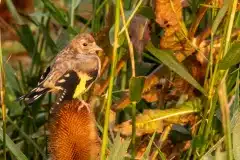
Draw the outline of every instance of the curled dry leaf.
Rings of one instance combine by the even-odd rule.
[[[193,114],[200,111],[201,107],[201,102],[198,98],[191,101],[186,102],[174,108],[162,110],[157,109],[153,110],[146,110],[141,114],[137,115],[136,120],[136,134],[137,136],[141,136],[145,134],[149,134],[155,132],[161,133],[165,127],[171,124],[179,124],[183,125],[193,121],[194,117]],[[132,121],[128,120],[116,126],[114,129],[115,132],[119,132],[124,135],[128,136],[131,135],[132,129]]]
[[[177,0],[156,0],[156,6],[155,11],[156,17],[156,21],[161,27],[165,28],[169,26],[174,27],[176,32],[178,30],[180,29],[179,21],[180,23],[182,20],[182,8],[181,1]]]
[[[182,16],[182,4],[180,0],[156,0],[156,7],[155,11],[156,17],[156,21],[164,30],[164,34],[162,38],[161,36],[160,43],[160,47],[164,49],[170,49],[176,52],[175,54],[176,58],[180,61],[182,61],[188,56],[192,54],[195,50],[191,44],[190,40],[187,40],[187,31],[186,31]]]
[[[138,59],[140,62],[142,59],[142,54],[143,50],[150,39],[149,21],[148,19],[140,15],[135,15],[131,22],[130,26],[129,27],[129,32],[131,41],[135,49],[138,54],[137,60]]]

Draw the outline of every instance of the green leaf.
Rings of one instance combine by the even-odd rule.
[[[42,26],[41,25],[41,29],[43,33],[43,35],[45,39],[53,54],[54,55],[56,55],[58,52],[59,51],[55,43],[52,38],[51,39],[50,33],[46,27]]]
[[[114,46],[114,29],[115,31],[114,26],[112,26],[109,32],[109,40],[111,45]],[[125,39],[125,35],[124,34],[120,34],[122,35],[118,36],[118,47],[119,47],[124,43]]]
[[[141,6],[138,11],[138,14],[140,14],[149,19],[155,19],[155,17],[156,19],[155,14],[153,10],[152,7],[145,6]]]
[[[214,146],[215,149],[213,150],[211,151],[213,152],[215,150],[215,152],[214,153],[210,153],[204,155],[201,159],[202,160],[224,160],[228,159],[227,157],[227,153],[226,151],[222,152],[221,151],[221,143],[219,144],[218,142],[217,146]],[[211,150],[213,148],[209,149]]]
[[[37,26],[39,26],[41,22],[42,17],[43,18],[47,18],[51,15],[49,14],[51,13],[47,12],[48,13],[44,12],[37,10],[37,11],[32,13],[28,15],[26,15],[29,19],[30,17],[30,21],[32,22]]]
[[[59,50],[61,50],[66,47],[70,40],[70,36],[68,32],[66,30],[62,30],[58,37],[56,41],[56,45]]]
[[[239,112],[236,122],[236,124],[232,131],[234,132],[232,133],[233,139],[233,153],[234,157],[236,160],[240,159],[240,138],[239,140],[240,132],[240,114]]]
[[[216,160],[215,157],[211,156],[213,155],[215,150],[216,150],[220,147],[221,147],[223,142],[225,138],[223,137],[220,139],[219,139],[217,143],[216,143],[210,148],[209,149],[202,157],[203,160],[212,160],[210,159]],[[198,141],[198,143],[202,144],[203,142],[203,136],[202,138],[198,138],[199,143]],[[203,145],[198,145],[198,147],[202,146]]]
[[[239,140],[240,132],[240,113],[239,113],[236,121],[236,125],[234,127],[232,131],[234,132],[232,134],[233,138],[233,154],[235,159],[240,159],[240,138]]]
[[[72,2],[73,4],[73,8],[76,9],[81,2],[83,0],[75,0]],[[75,3],[73,3],[73,2],[74,2]]]
[[[145,151],[141,159],[142,160],[148,160],[149,158],[150,151],[153,143],[154,138],[155,138],[156,133],[155,131],[151,138]]]
[[[22,20],[15,7],[13,3],[12,4],[12,0],[7,0],[5,1],[7,5],[7,6],[11,13],[14,19],[16,20],[17,24],[21,24],[20,25],[24,24]],[[0,2],[1,4],[1,0]]]
[[[59,23],[64,26],[65,26],[65,27],[69,25],[66,19],[67,16],[66,13],[57,8],[53,5],[53,3],[48,0],[42,0],[42,3],[43,1],[45,7],[47,8],[50,13],[55,19]]]
[[[110,155],[108,156],[108,160],[124,160],[131,140],[129,138],[125,139],[123,139],[121,138],[119,133],[118,133],[113,141],[113,145],[111,146],[110,147]]]
[[[111,45],[113,46],[114,44],[114,27],[115,29],[114,25],[113,25],[110,30],[109,33],[109,40]],[[125,39],[125,34],[122,34],[118,36],[118,47],[122,45],[124,43]],[[125,11],[124,15],[125,13],[126,22],[128,18],[129,18],[133,11]],[[120,20],[120,28],[124,27],[123,26],[123,23],[121,18]]]
[[[201,100],[198,98],[195,99],[184,103],[173,108],[162,110],[145,110],[142,115],[137,116],[137,122],[136,122],[139,127],[152,122],[163,120],[165,120],[165,122],[172,123],[177,123],[177,124],[181,123],[181,119],[180,121],[179,117],[180,116],[192,113],[199,112],[201,109]]]
[[[18,147],[10,138],[6,133],[5,137],[6,135],[6,145],[10,152],[14,155],[17,160],[28,160],[26,156],[22,153]],[[3,141],[3,131],[1,127],[0,130],[0,140]]]
[[[25,48],[28,52],[31,57],[33,58],[36,52],[37,52],[36,49],[35,42],[32,31],[31,30],[28,25],[21,25],[20,28],[17,29],[17,32],[20,38],[20,41],[21,43]]]
[[[145,77],[131,77],[129,86],[130,94],[130,99],[133,103],[133,101],[138,102],[141,100],[141,97],[144,85],[145,79]]]
[[[239,102],[240,104],[239,93],[239,69],[237,72],[237,76],[233,78],[235,78],[235,89],[234,87],[235,93],[235,97],[233,102],[231,106],[230,105],[231,125],[233,128],[236,124],[237,126],[237,121],[239,117],[238,117],[240,113],[240,106]]]
[[[202,107],[201,102],[202,101],[198,98],[195,99],[184,103],[173,108],[163,110],[157,109],[150,109],[144,110],[143,114],[138,114],[136,117],[136,134],[137,136],[141,136],[145,134],[150,134],[156,131],[156,132],[160,133],[163,131],[164,127],[170,124],[186,124],[188,121],[188,115],[191,114],[195,113],[200,111]],[[122,134],[127,136],[131,135],[132,131],[132,121],[128,120],[114,127],[114,131],[116,132],[120,132]]]
[[[236,160],[239,159],[240,159],[240,138],[239,140],[240,132],[240,117],[239,98],[239,80],[238,82],[239,74],[239,69],[238,72],[237,76],[235,90],[236,88],[235,94],[235,98],[233,103],[231,107],[231,108],[233,111],[233,116],[231,120],[231,126],[233,127],[232,131],[233,143],[233,155]]]
[[[151,42],[149,42],[146,47],[146,48],[151,54],[157,58],[164,64],[179,75],[192,85],[197,89],[203,93],[205,96],[206,94],[206,93],[202,86],[196,81],[182,64],[178,62],[174,56],[173,56],[171,51],[162,50],[155,48]]]
[[[221,69],[225,70],[231,67],[232,66],[237,64],[240,63],[240,42],[236,42],[232,44],[232,45],[225,56],[224,57],[219,63],[219,69]]]
[[[6,63],[5,66],[5,74],[6,78],[5,85],[6,89],[5,100],[6,106],[8,107],[9,111],[8,113],[11,115],[17,115],[21,114],[23,109],[18,102],[14,101],[16,100],[15,91],[20,92],[19,89],[19,88],[15,71],[14,70],[10,64]]]
[[[227,154],[227,152],[226,151],[222,152],[221,151],[221,147],[218,147],[215,154],[216,154],[215,158],[213,159],[218,160],[224,160],[228,159]]]
[[[212,28],[212,34],[216,34],[214,33],[216,32],[219,25],[222,21],[225,16],[226,12],[228,11],[229,5],[231,3],[224,3],[223,7],[221,8],[220,9],[214,21]],[[225,2],[227,2],[226,0]]]

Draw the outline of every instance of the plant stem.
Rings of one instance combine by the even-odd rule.
[[[118,36],[120,20],[120,0],[116,0],[115,17],[115,22],[114,39],[114,44],[112,58],[112,62],[111,69],[109,86],[108,91],[107,104],[105,114],[104,129],[103,134],[103,138],[101,152],[101,160],[103,160],[105,159],[105,155],[108,142],[108,135],[109,121],[110,107],[112,103],[112,94],[114,78],[115,73],[117,56],[118,44]]]
[[[124,64],[123,68],[121,72],[122,72],[121,75],[121,90],[125,90],[126,89],[127,77],[127,64]]]
[[[141,4],[142,4],[143,0],[140,0],[136,6],[132,13],[126,22],[126,26],[125,24],[121,30],[118,35],[120,36],[126,29],[127,31],[127,28],[130,23],[132,19],[136,13]]]
[[[224,35],[224,36],[220,50],[219,55],[220,59],[219,58],[214,68],[213,74],[211,78],[210,85],[209,89],[208,96],[207,104],[209,104],[209,106],[206,110],[204,114],[205,119],[208,119],[208,123],[206,125],[204,121],[203,122],[200,128],[199,135],[205,134],[204,135],[204,141],[206,141],[210,133],[212,122],[214,115],[216,107],[217,98],[217,94],[215,92],[215,86],[218,85],[223,76],[224,78],[228,72],[228,70],[224,71],[219,70],[218,67],[218,61],[220,60],[226,55],[230,44],[232,28],[236,10],[237,2],[237,0],[233,0],[231,4],[230,6],[229,4],[229,10],[227,18],[227,22],[225,26]],[[207,148],[207,146],[206,144],[201,148],[200,153],[202,156]],[[208,117],[207,118],[208,110],[209,108],[210,112],[210,113]],[[212,58],[211,61],[208,63],[213,63],[212,60],[213,62]],[[204,130],[204,134],[203,132]]]
[[[130,39],[130,37],[127,29],[123,30],[125,31],[125,34],[127,39],[129,50],[130,57],[131,61],[132,71],[132,77],[135,77],[136,76],[135,69],[135,64],[134,55],[134,51],[132,43]],[[121,0],[120,2],[120,6],[122,19],[124,27],[122,28],[126,28],[127,26],[127,25],[124,12],[123,6]]]
[[[136,148],[135,144],[136,140],[136,103],[138,102],[133,101],[132,104],[132,159],[135,159],[136,152]],[[135,68],[134,51],[132,43],[130,39],[130,37],[127,29],[125,29],[125,34],[127,39],[129,51],[131,62],[132,73],[132,77],[136,77]],[[124,11],[122,3],[122,1],[120,0],[120,5],[121,15],[124,27],[127,28],[127,26],[125,18]]]
[[[15,7],[12,1],[13,0],[8,0],[4,1],[6,2],[8,8],[13,16],[17,23],[18,24],[22,25],[23,24],[24,24]],[[1,4],[1,0],[0,2]]]
[[[229,15],[227,16],[229,16],[228,20],[229,18],[228,22],[227,27],[228,25],[227,29],[227,32],[225,38],[225,43],[223,56],[225,56],[226,55],[229,48],[231,38],[231,34],[233,26],[235,15],[237,7],[238,0],[232,0],[232,5],[229,6]]]
[[[220,105],[221,109],[222,117],[222,123],[224,131],[225,139],[226,148],[228,160],[232,160],[233,158],[232,145],[231,130],[230,117],[230,113],[229,109],[227,93],[226,88],[226,78],[224,78],[221,83],[220,83],[218,92]]]
[[[70,26],[73,27],[74,25],[74,18],[75,18],[74,14],[75,6],[74,7],[75,3],[75,0],[71,0],[71,4],[70,13]]]
[[[2,108],[2,112],[3,126],[2,125],[3,131],[3,146],[4,156],[4,160],[8,159],[6,157],[6,107],[4,102],[5,96],[5,76],[4,69],[3,58],[1,44],[1,30],[0,32],[0,72],[1,70],[0,75],[0,99]]]
[[[132,142],[131,140],[132,144],[132,155],[131,159],[133,160],[135,159],[136,151],[136,102],[132,102]]]

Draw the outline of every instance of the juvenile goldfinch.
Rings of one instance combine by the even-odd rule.
[[[79,34],[55,57],[54,61],[50,67],[48,67],[41,77],[36,88],[32,89],[29,93],[18,98],[17,100],[23,100],[28,104],[32,104],[36,100],[47,92],[51,92],[60,93],[56,102],[58,104],[64,100],[70,100],[74,98],[77,98],[87,91],[93,83],[97,78],[100,72],[101,66],[100,60],[97,55],[97,51],[103,51],[96,43],[93,37],[89,34]]]

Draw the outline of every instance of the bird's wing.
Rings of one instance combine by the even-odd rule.
[[[51,89],[43,87],[42,82],[45,80],[49,73],[51,69],[50,70],[50,65],[45,71],[40,78],[38,82],[38,86],[33,89],[28,93],[16,99],[16,101],[24,100],[27,104],[31,104],[36,100],[49,91]]]
[[[38,82],[38,85],[45,80],[48,75],[49,74],[51,69],[50,66],[48,67],[47,68],[41,76]]]
[[[80,81],[80,80],[76,72],[72,70],[68,70],[70,71],[65,72],[59,79],[56,83],[55,86],[63,88],[59,92],[56,102],[57,105],[64,101],[65,100],[70,100],[72,99],[76,88]]]

